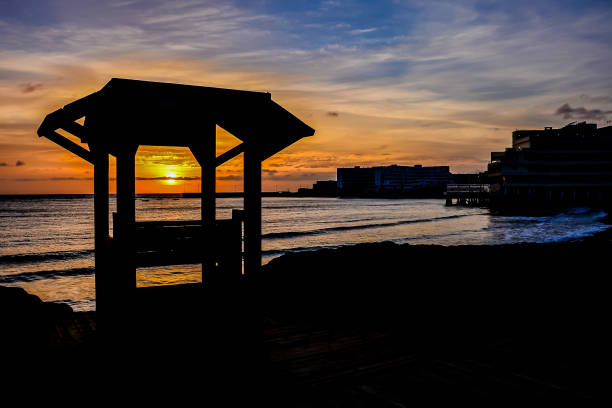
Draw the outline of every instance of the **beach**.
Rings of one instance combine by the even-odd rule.
[[[374,406],[390,406],[426,400],[432,402],[483,401],[491,402],[558,401],[594,401],[606,391],[602,372],[609,342],[605,322],[610,303],[607,291],[607,256],[611,246],[611,234],[607,231],[569,242],[483,246],[412,245],[383,242],[288,254],[274,259],[262,268],[261,277],[242,282],[240,287],[207,290],[196,284],[170,288],[137,289],[138,306],[114,344],[130,359],[115,362],[128,366],[136,360],[143,364],[131,367],[136,372],[170,378],[169,371],[158,369],[168,363],[178,370],[205,361],[215,361],[229,371],[239,372],[238,366],[248,365],[264,386],[259,395],[271,404],[286,406],[354,406],[357,401],[369,401]],[[4,341],[39,357],[58,358],[75,365],[74,370],[89,369],[96,356],[104,355],[96,336],[95,312],[42,313],[40,308],[26,307],[19,295],[10,307],[12,318],[3,317]],[[197,369],[202,376],[213,366],[204,364]],[[231,381],[251,381],[240,375]],[[32,320],[33,313],[45,318]]]

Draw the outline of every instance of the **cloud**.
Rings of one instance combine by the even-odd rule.
[[[42,83],[36,83],[26,82],[28,83],[23,83],[18,86],[22,89],[23,94],[24,93],[30,93],[40,89],[44,87]]]
[[[134,4],[138,2],[138,0],[127,0],[129,1],[124,1],[112,3],[109,5],[112,7],[123,7],[128,6]]]
[[[243,179],[243,178],[241,175],[237,174],[227,174],[229,175],[225,175],[217,176],[217,180],[234,181],[239,181]]]
[[[555,111],[555,115],[561,115],[565,119],[578,119],[597,120],[601,120],[606,119],[608,115],[612,113],[612,110],[604,111],[600,109],[587,109],[583,107],[572,108],[567,102],[561,106]]]
[[[390,8],[375,2],[345,4],[334,1],[324,2],[329,11],[319,13],[317,6],[275,7],[274,2],[255,2],[249,7],[232,6],[227,3],[153,0],[145,2],[113,0],[115,8],[97,6],[104,2],[57,3],[57,18],[42,18],[39,24],[23,24],[7,20],[0,22],[0,153],[3,145],[15,146],[1,158],[13,167],[15,157],[31,157],[19,150],[38,154],[23,170],[33,171],[43,165],[50,169],[65,164],[65,153],[48,141],[39,142],[34,131],[47,112],[100,88],[112,76],[266,91],[279,103],[317,130],[316,135],[291,147],[292,155],[273,158],[269,166],[282,171],[270,177],[291,181],[294,170],[298,177],[317,177],[338,167],[359,164],[420,163],[457,165],[481,169],[488,162],[490,151],[504,149],[512,129],[561,124],[563,117],[606,116],[612,99],[612,78],[609,74],[612,7],[593,8],[592,3],[568,8],[537,4],[516,8],[499,3],[483,8],[479,2],[415,2],[407,8],[397,2]],[[153,165],[198,167],[191,154],[167,149],[144,153],[142,148],[135,160],[145,169]],[[241,177],[229,173],[219,179],[237,180]],[[569,103],[555,115],[561,100]],[[141,172],[144,177],[165,173]],[[183,169],[177,174],[196,175]]]
[[[200,180],[200,177],[179,176],[175,177],[161,176],[157,176],[159,177],[137,177],[134,179],[139,180],[151,181],[160,180],[162,181],[169,180],[189,181],[194,180]]]
[[[17,160],[15,166],[24,166],[26,163],[20,160]]]
[[[351,34],[354,35],[362,34],[367,33],[373,32],[377,30],[377,28],[367,28],[363,29],[355,29],[350,31]]]
[[[595,103],[612,103],[612,97],[608,96],[591,96],[586,94],[582,94],[581,96],[580,94],[580,99],[588,102]]]
[[[84,177],[68,176],[63,177],[38,177],[16,178],[4,178],[0,180],[6,181],[23,182],[29,182],[52,181],[74,181],[93,180],[93,177]]]
[[[85,180],[93,180],[93,178],[91,177],[84,177],[68,176],[66,177],[53,177],[46,179],[43,178],[39,179],[29,179],[26,181],[39,181],[43,180],[64,181]]]

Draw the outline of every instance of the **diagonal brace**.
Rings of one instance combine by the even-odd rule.
[[[84,148],[73,142],[67,138],[54,131],[48,131],[41,135],[85,160],[94,165],[94,159],[90,151]]]

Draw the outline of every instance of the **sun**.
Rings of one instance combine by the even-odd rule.
[[[166,177],[165,183],[172,185],[176,183],[178,181],[175,179],[177,176],[178,175],[174,172],[167,172],[165,177]]]

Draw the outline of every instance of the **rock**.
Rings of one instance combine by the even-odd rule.
[[[49,346],[49,338],[54,335],[58,323],[71,317],[73,311],[69,305],[49,302],[44,302],[36,296],[28,293],[23,288],[0,286],[0,325],[1,329],[0,346],[15,349],[21,349],[34,347],[39,348]]]

